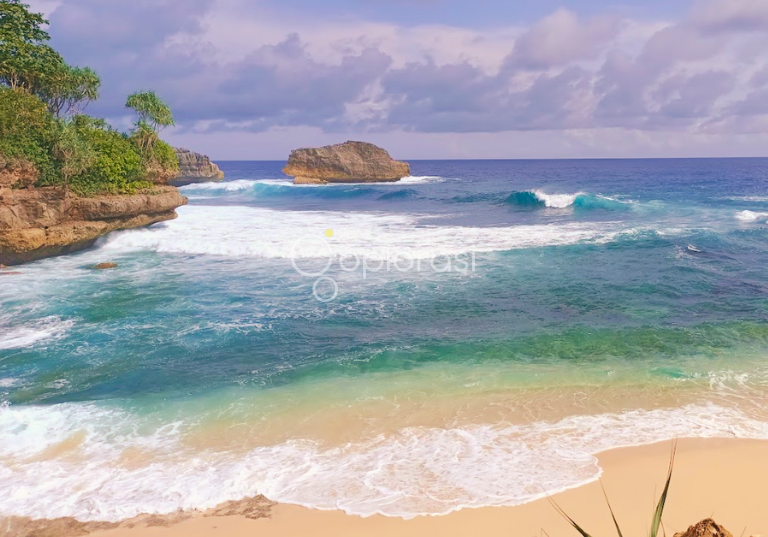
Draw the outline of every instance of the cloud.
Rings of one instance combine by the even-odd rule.
[[[542,69],[564,65],[574,61],[594,59],[600,51],[604,47],[618,34],[620,20],[615,17],[597,17],[583,21],[572,12],[565,9],[559,9],[537,23],[516,40],[514,50],[507,60],[507,68]]]
[[[696,26],[704,30],[714,32],[737,32],[764,31],[768,30],[768,3],[764,0],[707,0],[697,4],[692,11],[691,20]]]
[[[47,0],[54,43],[72,63],[92,66],[104,79],[102,99],[89,110],[119,123],[126,122],[123,104],[128,93],[141,89],[154,89],[173,106],[180,127],[176,136],[239,132],[271,132],[277,129],[318,129],[322,132],[379,136],[391,132],[451,134],[518,132],[562,132],[565,141],[600,139],[605,137],[586,133],[625,131],[655,133],[676,133],[682,136],[768,132],[765,88],[768,84],[768,63],[762,54],[768,29],[768,0],[703,0],[678,21],[642,21],[605,15],[585,18],[561,8],[528,27],[513,26],[482,29],[427,25],[410,26],[364,20],[315,20],[281,16],[278,8],[264,2],[243,9],[242,0]]]

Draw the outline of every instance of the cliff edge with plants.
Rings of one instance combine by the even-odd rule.
[[[176,217],[175,209],[187,202],[175,188],[163,186],[178,175],[178,160],[174,149],[159,138],[159,130],[174,123],[170,108],[152,91],[135,93],[127,98],[126,107],[136,114],[137,118],[130,132],[119,132],[102,119],[86,116],[82,110],[98,97],[101,82],[97,74],[86,67],[69,66],[48,44],[47,21],[18,0],[0,0],[0,264],[11,265],[86,248],[99,237],[111,231],[143,226]]]

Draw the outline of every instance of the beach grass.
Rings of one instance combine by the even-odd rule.
[[[671,454],[666,481],[663,491],[656,505],[649,532],[649,537],[657,537],[660,530],[665,533],[661,522],[666,503],[672,476],[677,445],[676,440],[672,446]],[[584,537],[594,537],[588,533],[557,504],[551,497],[547,496],[552,506],[556,509],[559,514],[565,518],[570,525]],[[614,526],[615,526],[618,537],[623,537],[623,535],[606,491],[601,482],[602,489]]]

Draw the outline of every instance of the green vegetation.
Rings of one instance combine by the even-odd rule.
[[[158,131],[175,123],[170,109],[153,91],[139,92],[128,97],[126,106],[136,111],[138,118],[129,134],[112,129],[104,120],[83,115],[83,111],[89,103],[98,99],[101,81],[97,74],[89,68],[68,65],[61,56],[47,44],[51,36],[43,29],[48,23],[43,16],[29,11],[29,6],[18,0],[0,0],[0,161],[29,161],[38,171],[37,186],[62,186],[84,195],[100,193],[131,193],[151,186],[150,180],[160,180],[173,177],[178,169],[178,162],[173,148],[158,138]]]
[[[671,481],[677,445],[676,440],[673,445],[665,486],[653,514],[651,525],[649,532],[649,537],[658,537],[660,528],[663,531],[661,523],[663,514],[665,507]],[[583,529],[555,503],[552,499],[548,497],[552,505],[582,537],[593,537]],[[613,523],[616,529],[618,537],[623,537],[622,533],[604,488],[603,491]]]

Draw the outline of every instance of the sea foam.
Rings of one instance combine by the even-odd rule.
[[[423,514],[442,514],[468,507],[516,505],[596,480],[602,474],[594,454],[607,449],[654,442],[676,437],[719,437],[768,438],[768,424],[750,418],[735,409],[714,405],[691,405],[676,409],[641,410],[612,414],[572,416],[556,422],[538,422],[522,425],[483,425],[447,429],[410,427],[366,441],[329,447],[298,439],[241,452],[194,451],[183,442],[183,433],[189,425],[179,422],[153,427],[142,418],[117,409],[88,404],[69,403],[44,407],[0,407],[0,460],[12,462],[0,464],[0,516],[16,515],[43,518],[73,516],[81,520],[119,520],[143,513],[169,513],[178,509],[209,508],[227,500],[262,494],[276,501],[321,509],[338,509],[361,516],[377,514],[407,518]],[[78,450],[84,457],[46,458],[42,453],[76,434],[80,440]],[[145,465],[121,465],[120,456],[126,450],[153,455]]]
[[[454,255],[471,252],[488,252],[537,247],[575,244],[584,241],[610,241],[622,231],[622,225],[610,222],[539,225],[520,225],[504,227],[469,227],[429,225],[429,219],[405,214],[319,211],[284,211],[238,206],[187,206],[179,209],[178,219],[147,229],[127,231],[111,235],[103,245],[106,251],[147,251],[244,257],[279,258],[325,258],[331,255],[366,255],[387,250],[418,258],[426,259],[437,255]],[[332,238],[326,240],[325,233],[330,228],[333,232]]]
[[[74,322],[70,320],[62,320],[56,316],[50,316],[25,325],[13,325],[8,318],[0,318],[0,350],[16,349],[32,346],[41,342],[58,339],[64,336],[69,329],[73,326]]]
[[[768,217],[768,213],[764,212],[756,212],[748,210],[744,210],[736,213],[735,218],[742,221],[754,221],[763,218]]]
[[[241,179],[230,181],[195,183],[179,187],[184,194],[209,193],[235,193],[243,191],[275,188],[316,189],[342,187],[359,187],[416,185],[444,181],[440,176],[409,176],[395,182],[367,183],[338,183],[316,184],[294,184],[290,179],[261,179],[257,180]]]
[[[536,198],[543,202],[547,207],[556,208],[564,208],[573,205],[576,199],[580,196],[585,194],[581,192],[573,194],[547,194],[538,190],[534,192]]]

